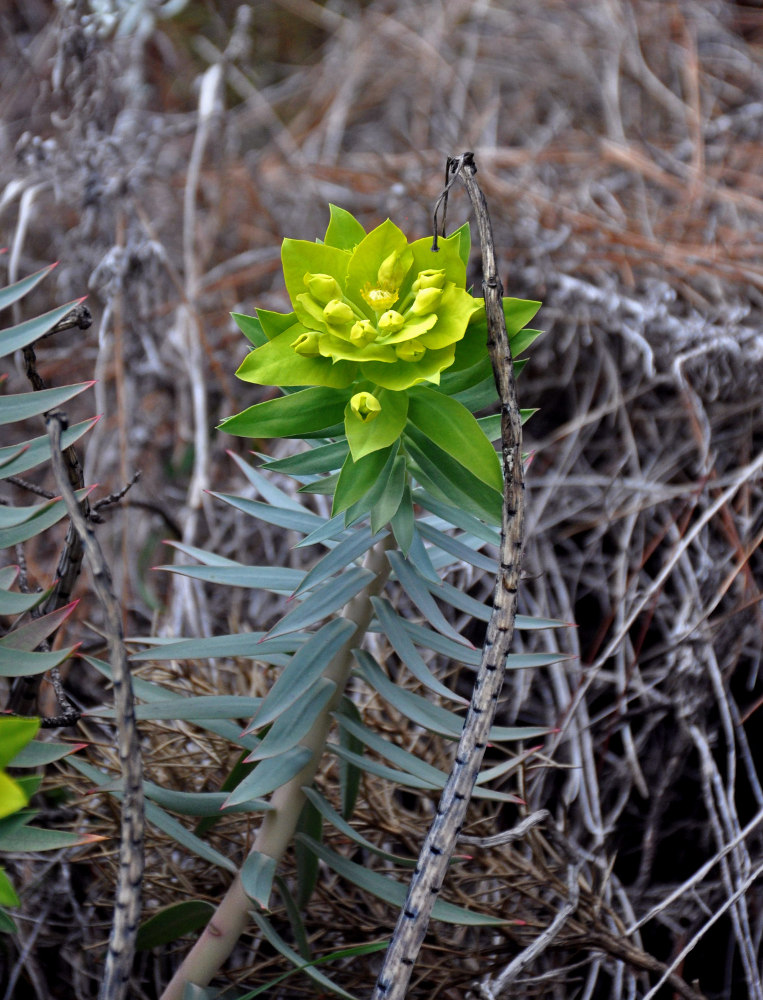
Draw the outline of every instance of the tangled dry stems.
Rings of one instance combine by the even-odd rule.
[[[528,537],[522,610],[578,622],[575,631],[524,634],[519,649],[570,651],[578,659],[511,679],[502,719],[547,725],[559,732],[520,774],[527,810],[549,809],[548,825],[523,841],[480,850],[453,871],[448,897],[526,922],[482,935],[438,925],[417,972],[414,996],[465,996],[652,996],[662,973],[647,961],[652,955],[712,997],[760,997],[760,825],[763,809],[756,721],[761,699],[761,401],[760,130],[760,13],[752,6],[708,0],[520,4],[501,0],[320,6],[307,0],[283,0],[260,7],[256,30],[236,21],[232,3],[160,25],[149,40],[101,40],[83,33],[73,13],[20,3],[3,20],[1,224],[12,277],[60,257],[56,286],[39,292],[41,310],[90,288],[95,330],[46,342],[39,354],[42,373],[54,384],[97,376],[96,409],[105,415],[84,453],[88,479],[117,491],[139,467],[142,480],[102,530],[132,633],[207,634],[267,626],[278,608],[246,591],[230,595],[145,570],[170,558],[160,539],[175,537],[240,559],[298,566],[290,537],[262,530],[209,500],[202,488],[242,489],[224,449],[239,446],[208,429],[258,396],[232,378],[244,349],[227,313],[286,305],[277,276],[280,237],[319,234],[331,199],[372,224],[389,214],[414,234],[426,233],[446,154],[474,148],[495,226],[508,293],[544,299],[539,325],[547,330],[521,380],[522,404],[542,407],[529,426]],[[3,957],[21,996],[51,996],[45,957],[57,948],[56,974],[81,999],[95,994],[94,960],[106,938],[113,871],[111,841],[101,854],[19,863],[27,881],[20,954]],[[143,726],[151,777],[176,787],[214,787],[231,765],[231,748],[190,727]],[[316,952],[385,936],[393,913],[324,872],[307,919]],[[146,886],[148,908],[184,897],[217,899],[225,877],[153,831]],[[367,781],[357,819],[361,832],[414,857],[430,804]],[[192,693],[259,693],[266,680],[246,661],[151,667],[151,678]],[[113,834],[114,805],[68,773],[72,801],[52,821]],[[446,751],[368,704],[367,714],[403,745],[445,769]],[[553,924],[575,885],[578,902],[540,953],[510,981],[500,975]],[[136,966],[135,996],[151,996],[166,978],[173,958],[144,955]],[[245,940],[230,973],[250,985],[266,981],[278,964],[260,947],[255,969]],[[469,833],[482,838],[512,826],[520,813],[474,806]],[[249,831],[232,818],[220,821],[210,841],[234,859],[242,857]],[[56,559],[51,542],[25,552],[30,580],[47,581]],[[362,995],[373,979],[373,956],[338,971],[341,984]],[[92,760],[114,766],[108,731],[90,726]],[[67,683],[86,705],[104,696],[86,674]],[[97,653],[98,611],[83,588],[84,615],[97,629],[77,634]],[[489,584],[460,568],[453,582],[484,599]],[[217,63],[221,76],[207,75],[202,108],[191,84]],[[310,994],[305,980],[293,976],[284,995]],[[331,763],[320,780],[334,788]],[[178,767],[179,749],[194,763]]]

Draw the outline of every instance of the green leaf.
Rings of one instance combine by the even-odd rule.
[[[471,250],[471,243],[470,224],[467,222],[452,233],[449,239],[454,240],[458,237],[458,252],[465,268],[468,267],[469,258]]]
[[[0,331],[0,357],[6,356],[32,343],[48,332],[70,313],[78,305],[85,300],[81,298],[68,303],[37,317]]]
[[[76,600],[56,610],[26,623],[10,631],[0,639],[0,646],[32,652],[46,639],[67,619],[80,601]]]
[[[357,755],[345,749],[339,745],[328,743],[327,750],[362,769],[365,773],[372,774],[389,782],[395,787],[404,786],[422,790],[433,791],[445,784],[437,786],[428,781],[410,773],[392,768],[370,757]]]
[[[361,770],[345,758],[340,758],[339,769],[342,815],[348,821],[353,814],[360,788]],[[341,746],[350,752],[362,755],[363,751],[363,744],[347,729],[340,727],[339,734],[339,741]],[[351,698],[343,695],[336,712],[360,724],[362,720],[359,710]]]
[[[249,775],[231,793],[226,800],[224,808],[240,804],[267,794],[287,783],[304,769],[312,761],[313,753],[305,747],[299,746],[287,751],[278,757],[268,759],[259,763]]]
[[[302,791],[308,799],[308,804],[317,814],[328,822],[340,833],[351,841],[378,856],[402,865],[411,867],[416,863],[413,859],[399,857],[381,849],[357,832],[330,804],[315,788],[303,787]],[[295,848],[305,851],[313,860],[317,866],[317,857],[298,841]],[[307,833],[310,837],[310,831],[299,829],[297,833]]]
[[[392,472],[393,465],[396,460],[396,449],[393,444],[383,468],[379,474],[376,481],[370,488],[366,494],[348,508],[345,514],[345,519],[348,526],[366,515],[377,503],[383,495]]]
[[[366,233],[362,226],[355,217],[345,210],[335,205],[329,204],[330,220],[323,242],[329,246],[338,248],[345,251],[353,251],[358,244],[366,237]]]
[[[294,847],[296,864],[297,888],[297,904],[301,910],[305,910],[313,894],[317,881],[319,870],[318,860],[312,852],[306,849],[303,844],[295,842]],[[321,814],[308,796],[299,815],[296,832],[304,833],[320,842],[323,835],[323,822]],[[303,786],[302,791],[306,794],[307,786]]]
[[[469,534],[496,548],[500,546],[501,539],[499,530],[486,524],[475,516],[438,498],[424,490],[418,489],[413,492],[413,501],[457,528],[461,528]]]
[[[394,684],[384,673],[371,655],[366,650],[352,650],[358,664],[358,673],[381,695],[405,717],[428,730],[452,739],[459,739],[463,726],[463,718],[455,713],[442,708],[411,692]],[[541,727],[507,727],[493,726],[490,731],[489,738],[491,742],[500,742],[534,738],[546,735],[549,729]]]
[[[542,303],[538,301],[520,299],[509,297],[503,297],[503,308],[507,331],[510,341],[532,320],[540,308]],[[512,354],[516,356],[524,347],[517,347],[512,343]]]
[[[421,536],[442,551],[452,556],[455,562],[466,563],[495,576],[498,566],[497,559],[478,550],[484,544],[483,540],[464,534],[457,538],[437,529],[425,519],[421,518],[418,522],[417,529]]]
[[[302,971],[324,990],[341,997],[345,1000],[356,1000],[358,999],[334,983],[310,964],[304,963],[298,954],[291,949],[280,937],[265,916],[252,910],[251,916],[268,942],[298,970]],[[272,983],[260,989],[263,993],[266,988],[271,989]],[[258,991],[254,991],[247,996],[254,996]]]
[[[0,769],[4,769],[33,739],[39,729],[39,719],[33,718],[9,717],[0,717]]]
[[[481,660],[481,650],[473,648],[469,649],[438,633],[420,623],[406,620],[401,618],[401,623],[416,645],[433,652],[440,654],[466,666],[479,667]]]
[[[65,849],[93,843],[107,838],[86,834],[77,834],[61,830],[46,829],[25,825],[23,829],[14,834],[4,834],[0,839],[0,849],[4,852],[41,852]]]
[[[247,896],[261,908],[267,910],[269,906],[269,902],[276,868],[276,859],[256,851],[251,851],[245,860],[240,873],[242,887]]]
[[[0,772],[0,819],[16,813],[27,804],[29,797],[21,784],[3,772]]]
[[[72,743],[42,742],[34,740],[17,753],[11,764],[15,768],[34,768],[44,766],[87,747],[88,743]],[[2,730],[0,727],[0,746],[2,746],[3,738]]]
[[[234,321],[249,342],[256,348],[261,346],[266,343],[268,339],[262,327],[260,320],[255,316],[250,316],[233,312],[231,315]]]
[[[470,411],[456,400],[433,389],[417,386],[409,393],[408,419],[426,436],[460,464],[465,466],[478,478],[499,492],[503,490],[503,478],[497,454]]]
[[[303,637],[289,635],[273,640],[265,639],[265,634],[260,632],[245,633],[210,637],[199,639],[183,639],[175,641],[170,640],[133,654],[129,658],[133,660],[201,659],[211,657],[246,657],[281,666],[285,661],[283,654],[292,652],[302,644]]]
[[[292,328],[297,322],[297,318],[295,312],[283,313],[258,308],[256,311],[258,319],[268,341],[271,341],[281,334]]]
[[[24,677],[40,674],[60,664],[72,654],[79,646],[75,646],[49,652],[29,652],[12,649],[6,646],[0,646],[0,677]]]
[[[215,908],[211,903],[201,900],[187,900],[171,904],[154,913],[139,926],[135,946],[138,951],[147,951],[173,942],[182,937],[190,935],[207,925],[215,913]]]
[[[386,532],[374,534],[369,527],[365,527],[351,534],[320,559],[306,575],[301,583],[294,592],[294,597],[298,596],[304,591],[314,588],[335,573],[345,569],[379,541],[386,537]]]
[[[379,531],[392,520],[402,503],[407,484],[407,478],[406,461],[404,455],[396,455],[391,470],[384,484],[383,492],[371,510],[371,528],[374,533]]]
[[[32,392],[0,397],[0,425],[5,425],[25,420],[61,406],[80,393],[94,385],[93,381],[53,388]]]
[[[213,719],[249,718],[262,704],[262,698],[229,695],[225,696],[200,696],[175,698],[136,705],[135,710],[136,717],[139,721],[152,720],[182,720],[196,722]],[[95,708],[83,713],[89,717],[114,718],[114,708]]]
[[[339,650],[355,632],[355,624],[339,617],[329,622],[309,638],[300,648],[275,682],[256,714],[247,732],[258,730],[271,723],[298,700],[306,691],[310,690]]]
[[[376,616],[383,633],[397,654],[413,675],[428,689],[449,700],[468,705],[467,701],[451,691],[433,675],[417,651],[410,637],[403,627],[402,622],[386,599],[373,597],[371,599]]]
[[[306,929],[300,912],[300,908],[292,895],[284,878],[276,875],[275,886],[282,900],[295,942],[302,958],[306,961],[312,961],[312,954]],[[305,808],[309,808],[310,804],[305,802]],[[299,873],[297,877],[299,883]]]
[[[315,386],[300,391],[256,404],[241,413],[225,419],[218,428],[230,434],[252,438],[301,437],[307,432],[320,431],[342,421],[349,392],[322,386]]]
[[[494,524],[500,524],[502,512],[502,493],[481,481],[409,423],[405,435],[405,444],[415,464],[413,474],[428,490],[446,501]]]
[[[431,583],[423,575],[419,573],[409,560],[404,559],[400,553],[393,550],[386,553],[389,562],[400,584],[413,602],[422,613],[426,621],[442,634],[465,646],[473,648],[472,644],[460,635],[444,617],[431,596]]]
[[[365,420],[357,414],[348,400],[343,413],[345,430],[352,457],[356,463],[365,456],[380,449],[385,449],[398,440],[405,426],[410,396],[404,391],[397,392],[387,389],[376,389],[373,394],[382,407],[373,419]]]
[[[11,592],[4,589],[0,589],[0,615],[13,616],[21,614],[35,607],[45,600],[51,591],[45,591],[29,594]]]
[[[153,802],[145,801],[145,815],[147,822],[152,823],[182,846],[203,859],[234,874],[238,870],[233,861],[207,844],[188,830],[178,821]],[[119,801],[122,797],[121,791],[111,788],[111,778],[75,756],[70,759],[70,765],[84,775],[96,786],[101,787]]]
[[[349,452],[349,447],[345,440],[321,445],[290,457],[267,461],[261,469],[288,474],[308,474],[325,473],[340,469]]]
[[[343,464],[336,489],[332,509],[332,517],[338,515],[367,494],[383,475],[385,467],[393,458],[397,448],[394,442],[386,448],[374,451],[357,460],[349,453]]]
[[[16,906],[20,905],[20,900],[8,878],[5,873],[4,869],[0,868],[0,906]]]
[[[151,782],[144,782],[144,790],[146,797],[156,804],[177,814],[199,818],[220,818],[228,795],[224,792],[186,792],[162,787]],[[262,799],[250,799],[240,805],[231,807],[231,812],[264,812],[272,810],[271,804]]]
[[[407,886],[385,875],[372,871],[345,858],[321,844],[311,842],[310,846],[323,861],[338,874],[362,890],[398,908],[404,904],[407,893]],[[469,926],[500,926],[506,924],[506,920],[474,912],[438,899],[435,903],[432,912],[433,918],[448,923]],[[303,835],[298,836],[303,840],[310,840]]]
[[[0,480],[23,473],[50,459],[50,445],[48,436],[44,435],[33,439],[20,446],[16,445],[0,449]],[[94,426],[99,418],[95,417],[77,424],[64,431],[61,437],[61,446],[62,450],[69,447]]]
[[[31,517],[12,527],[0,528],[0,548],[8,548],[24,542],[36,536],[62,519],[67,514],[66,501],[60,500],[51,504],[37,505],[36,512]],[[77,490],[75,495],[79,502],[92,491],[92,487]]]
[[[328,703],[336,689],[336,683],[321,676],[301,697],[277,718],[259,745],[246,757],[246,764],[280,755],[296,746],[307,734]]]
[[[275,507],[270,504],[239,497],[214,492],[210,494],[249,515],[282,528],[293,530],[306,534],[326,525],[325,519],[304,509],[298,510],[292,510]]]
[[[406,482],[402,500],[390,523],[396,541],[404,556],[408,557],[413,540],[415,519],[411,490],[408,482]]]
[[[266,590],[275,593],[291,595],[304,580],[305,571],[273,566],[248,566],[240,564],[232,566],[194,566],[170,564],[154,567],[159,571],[165,571],[217,585]]]
[[[58,264],[54,263],[12,284],[0,289],[0,310],[4,310],[22,298],[41,282]]]
[[[268,633],[269,638],[306,628],[312,625],[338,610],[369,585],[374,576],[370,571],[361,567],[354,567],[341,574],[335,581],[334,586],[321,588],[307,597],[302,604],[285,615]]]

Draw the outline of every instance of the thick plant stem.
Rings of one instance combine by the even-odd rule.
[[[313,752],[310,762],[293,778],[274,792],[270,801],[273,808],[266,813],[255,839],[252,850],[272,858],[278,863],[292,841],[305,798],[302,788],[311,784],[322,758],[333,712],[343,695],[353,664],[352,650],[359,645],[369,626],[373,612],[371,598],[380,595],[390,572],[385,553],[392,543],[391,533],[376,544],[368,554],[364,565],[375,575],[367,587],[348,603],[342,615],[356,625],[355,630],[341,647],[322,675],[336,684],[336,692],[300,744]],[[181,1000],[186,983],[206,987],[227,960],[249,921],[248,913],[255,905],[245,893],[238,874],[206,928],[175,974],[160,1000]]]
[[[448,181],[444,196],[459,175],[471,199],[478,225],[483,258],[483,279],[489,350],[501,407],[501,433],[504,475],[503,513],[499,566],[493,596],[493,607],[483,648],[481,662],[452,769],[440,799],[435,818],[425,840],[383,966],[372,995],[372,1000],[405,1000],[411,973],[426,933],[431,913],[460,833],[473,787],[481,766],[504,677],[505,665],[514,630],[523,541],[524,501],[521,418],[516,392],[512,358],[504,318],[501,284],[497,274],[491,223],[483,194],[474,179],[476,169],[471,152],[448,161]]]

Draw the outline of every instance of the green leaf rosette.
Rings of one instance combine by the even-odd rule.
[[[470,242],[468,225],[438,242],[438,251],[433,251],[431,237],[409,243],[401,230],[388,219],[368,234],[351,214],[332,205],[330,221],[323,243],[285,238],[282,248],[283,273],[293,312],[282,314],[258,309],[256,317],[233,315],[243,333],[255,347],[236,372],[244,381],[287,388],[283,397],[258,404],[222,423],[224,431],[252,437],[346,438],[350,450],[341,469],[335,512],[346,508],[348,521],[371,511],[374,526],[393,518],[403,498],[411,499],[400,469],[416,474],[422,468],[407,448],[408,439],[427,440],[451,457],[456,468],[464,468],[494,495],[487,517],[500,508],[501,472],[497,455],[472,413],[496,399],[486,346],[484,302],[465,289]],[[378,480],[349,506],[348,497],[356,498],[371,466],[364,460],[378,452],[372,466],[380,473],[392,470],[388,497]],[[539,304],[526,302],[520,311],[507,298],[507,312],[530,318]]]

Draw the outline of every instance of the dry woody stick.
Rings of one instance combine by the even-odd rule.
[[[501,436],[504,476],[503,509],[499,568],[493,595],[493,608],[482,653],[482,659],[452,769],[425,842],[373,994],[373,1000],[404,1000],[413,968],[427,930],[432,911],[462,827],[475,780],[479,773],[504,678],[505,664],[513,636],[522,553],[524,518],[524,482],[522,460],[522,429],[513,368],[502,303],[503,289],[497,273],[492,228],[484,196],[475,179],[476,169],[473,154],[469,152],[447,160],[445,189],[438,204],[447,202],[447,196],[456,179],[461,179],[471,200],[478,226],[483,262],[483,290],[487,320],[488,346],[501,407]],[[437,209],[433,250],[437,244]]]
[[[69,480],[66,461],[61,451],[61,435],[68,422],[61,412],[51,411],[46,416],[51,449],[51,461],[58,489],[66,504],[72,530],[76,533],[90,567],[94,589],[104,609],[113,682],[119,753],[124,783],[121,817],[119,871],[114,915],[104,973],[99,994],[101,1000],[125,1000],[132,968],[141,904],[141,887],[144,865],[143,845],[144,821],[142,762],[134,711],[134,699],[124,643],[120,604],[113,591],[110,572],[91,525],[83,515]]]

